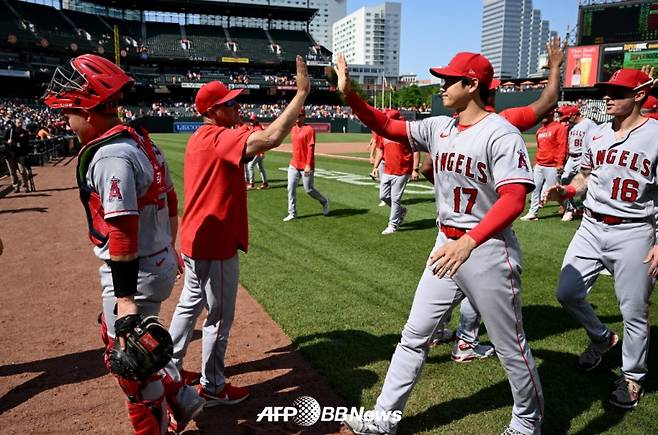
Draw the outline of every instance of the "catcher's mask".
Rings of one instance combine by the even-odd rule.
[[[109,113],[116,112],[118,105],[121,100],[134,84],[134,80],[119,67],[103,57],[90,54],[85,54],[72,59],[68,66],[61,66],[57,68],[43,97],[45,104],[54,109],[74,108],[88,110],[94,109]]]

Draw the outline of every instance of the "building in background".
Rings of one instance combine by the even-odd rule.
[[[337,21],[346,16],[347,10],[347,0],[213,0],[213,1],[267,5],[318,9],[317,14],[311,22],[309,27],[309,31],[317,43],[331,50],[332,44],[332,25]],[[273,27],[285,29],[292,24],[287,22],[273,22]],[[296,27],[289,30],[301,30]]]
[[[393,85],[397,83],[399,74],[400,54],[400,37],[401,7],[400,3],[388,2],[379,5],[361,8],[333,24],[333,44],[332,49],[334,56],[338,53],[344,53],[350,66],[350,72],[357,81],[366,84],[382,84],[383,80],[381,74],[374,78],[374,83],[370,83],[373,79],[369,74],[359,70],[369,69],[373,70],[382,69],[387,83]]]
[[[484,0],[482,20],[481,52],[492,62],[496,76],[504,78],[517,78],[541,75],[542,69],[541,56],[546,53],[546,44],[551,34],[549,21],[541,19],[541,11],[533,8],[532,0]]]

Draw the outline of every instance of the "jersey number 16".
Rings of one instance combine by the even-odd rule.
[[[611,198],[614,200],[619,200],[627,202],[635,202],[639,195],[639,182],[633,179],[626,179],[622,180],[621,177],[618,177],[613,180],[612,187],[612,191]]]

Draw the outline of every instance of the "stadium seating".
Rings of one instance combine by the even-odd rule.
[[[269,33],[275,43],[280,44],[282,52],[280,57],[286,61],[294,61],[297,54],[304,56],[309,53],[310,49],[315,43],[311,37],[307,32],[303,31],[277,30],[269,30]]]
[[[149,22],[146,26],[146,37],[143,42],[148,49],[149,56],[154,57],[183,58],[188,58],[190,54],[189,50],[184,50],[181,44],[182,35],[179,24]]]

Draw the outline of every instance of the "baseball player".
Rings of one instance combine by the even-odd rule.
[[[249,190],[254,188],[254,167],[257,165],[261,175],[262,182],[258,189],[265,189],[269,188],[266,171],[264,165],[265,153],[257,153],[253,158],[247,165],[248,178],[247,181],[247,189]],[[263,130],[263,128],[260,124],[258,118],[255,114],[251,114],[250,119],[251,125],[248,127],[252,130]]]
[[[415,171],[416,180],[419,176],[417,171],[419,156],[418,152],[412,152],[411,148],[407,145],[381,138],[376,145],[376,154],[371,173],[371,177],[375,178],[379,176],[380,161],[385,161],[383,174],[380,179],[380,199],[391,207],[390,218],[387,226],[382,232],[383,236],[395,233],[404,220],[408,210],[402,206],[401,201],[407,182]],[[400,111],[388,109],[385,114],[392,119],[400,119]]]
[[[377,153],[377,149],[378,145],[381,147],[382,137],[371,131],[371,139],[368,146],[369,148],[369,162],[374,165],[375,158]],[[378,178],[381,180],[383,176],[385,162],[383,157],[377,168],[378,172],[377,176],[375,177],[371,174],[371,178]],[[383,207],[387,206],[386,202],[380,199],[378,206]]]
[[[557,290],[557,297],[562,306],[585,328],[591,342],[578,359],[578,367],[584,371],[591,371],[600,364],[603,354],[618,344],[619,337],[598,319],[593,308],[586,299],[600,271],[604,268],[611,272],[615,281],[615,291],[624,323],[624,338],[622,348],[622,375],[616,382],[609,399],[610,404],[626,409],[636,407],[643,393],[643,382],[646,376],[649,333],[648,311],[649,299],[658,270],[658,248],[655,231],[658,148],[655,141],[658,136],[658,122],[641,116],[640,110],[650,90],[651,78],[640,70],[622,69],[614,73],[609,81],[595,84],[605,92],[606,114],[614,116],[613,120],[593,128],[585,136],[580,172],[568,186],[554,186],[547,191],[545,199],[562,201],[586,190],[585,215],[565,254]]]
[[[649,95],[646,100],[642,107],[641,112],[642,116],[658,120],[658,98],[651,95]]]
[[[523,210],[527,191],[532,189],[533,183],[525,145],[519,131],[498,115],[487,112],[484,107],[494,70],[485,56],[473,53],[459,53],[443,68],[431,68],[431,73],[444,79],[443,104],[457,112],[457,118],[441,116],[410,122],[392,120],[366,104],[351,88],[347,65],[343,54],[338,57],[339,88],[359,119],[382,136],[399,142],[408,141],[414,150],[430,152],[434,163],[435,190],[438,212],[437,224],[440,228],[435,247],[417,287],[410,314],[393,357],[372,419],[349,417],[344,422],[355,434],[395,434],[398,422],[390,413],[403,410],[424,363],[432,337],[438,326],[444,322],[453,306],[466,296],[479,309],[509,380],[514,400],[512,419],[504,434],[539,434],[543,417],[543,396],[536,368],[523,330],[520,295],[520,252],[518,243],[511,229],[511,223]]]
[[[208,310],[202,333],[202,376],[199,392],[209,406],[237,404],[247,398],[249,393],[245,388],[234,386],[227,382],[224,373],[227,343],[234,316],[238,285],[239,261],[238,251],[248,252],[248,230],[246,185],[242,176],[244,159],[279,146],[291,129],[310,89],[307,68],[301,56],[297,56],[297,93],[283,113],[263,131],[244,127],[230,128],[238,125],[240,106],[235,100],[242,90],[230,90],[220,82],[216,81],[205,84],[198,91],[195,99],[196,109],[204,116],[204,124],[191,136],[186,149],[184,168],[184,187],[185,201],[181,227],[181,249],[185,266],[185,283],[170,326],[174,347],[173,361],[181,368],[198,317],[204,307]]]
[[[560,70],[564,57],[564,48],[559,37],[551,39],[547,44],[549,72],[548,83],[537,100],[526,106],[509,108],[498,113],[521,131],[529,130],[554,107],[558,99],[560,88]],[[444,325],[440,325],[432,341],[433,346],[444,342],[452,342],[456,338],[451,354],[452,360],[459,363],[482,359],[492,356],[494,352],[493,346],[479,343],[479,334],[480,316],[467,297],[460,304],[460,322],[456,334]],[[490,93],[485,110],[495,113],[495,92],[501,81],[493,78],[490,87]],[[432,159],[424,159],[422,171],[425,177],[432,183],[434,183]]]
[[[177,270],[177,255],[173,248],[178,222],[177,201],[172,181],[163,156],[144,131],[140,132],[121,123],[117,115],[117,104],[135,82],[123,70],[101,56],[85,54],[72,60],[69,67],[58,67],[44,97],[45,102],[50,108],[60,109],[83,146],[78,157],[77,181],[88,222],[90,240],[95,244],[94,253],[104,262],[99,271],[103,295],[103,312],[99,318],[102,338],[106,346],[105,361],[112,372],[108,361],[115,346],[123,345],[126,323],[138,313],[147,316],[158,316],[161,302],[172,292]],[[135,381],[115,375],[127,398],[128,413],[136,434],[154,435],[167,433],[167,406],[174,416],[172,429],[179,431],[202,410],[204,402],[194,389],[185,385],[176,367],[170,363],[166,370],[143,380]],[[121,344],[114,341],[118,334]]]
[[[595,127],[596,123],[582,115],[579,108],[576,106],[567,105],[562,107],[558,110],[561,122],[568,122],[568,158],[565,164],[563,173],[560,178],[560,184],[567,186],[579,171],[582,152],[582,143],[585,136],[590,129]],[[575,208],[572,198],[564,202],[565,211],[561,221],[572,221]]]
[[[538,221],[537,213],[540,207],[541,192],[554,185],[558,182],[558,177],[562,174],[567,150],[567,127],[563,124],[554,120],[555,111],[551,110],[546,114],[542,120],[542,126],[536,131],[537,149],[535,156],[535,165],[533,169],[534,177],[535,189],[532,194],[530,208],[527,214],[519,219],[525,221]]]
[[[285,222],[291,221],[297,217],[296,191],[300,177],[302,179],[305,191],[310,196],[320,202],[323,208],[323,213],[325,217],[330,213],[329,199],[325,197],[314,187],[315,147],[315,130],[310,126],[305,124],[305,111],[302,107],[298,114],[297,121],[291,132],[292,148],[292,155],[288,170],[288,182],[287,186],[288,198],[288,215],[282,220]]]

